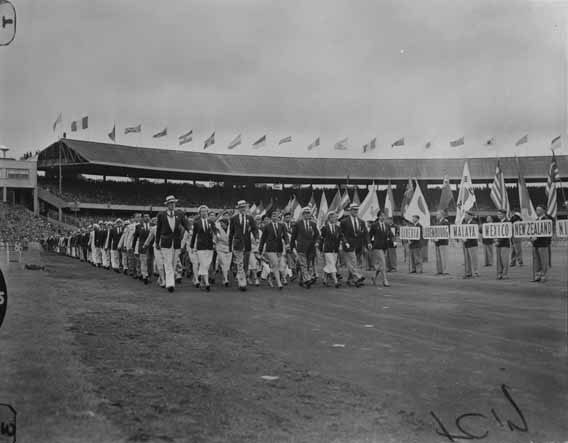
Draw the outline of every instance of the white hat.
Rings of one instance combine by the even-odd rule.
[[[168,195],[165,200],[164,205],[166,205],[170,203],[176,203],[179,201],[172,195]]]
[[[237,204],[237,207],[243,207],[247,205],[247,202],[244,200],[239,200]]]
[[[351,210],[355,209],[359,209],[359,205],[354,203],[350,205],[349,209]]]
[[[312,208],[309,206],[307,206],[302,209],[302,213],[310,213],[312,212]]]
[[[122,219],[118,218],[119,219],[116,219],[115,223],[118,224],[118,223],[122,223],[123,222]]]

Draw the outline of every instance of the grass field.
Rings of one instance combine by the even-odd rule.
[[[451,276],[433,276],[433,263],[426,264],[424,275],[408,275],[402,262],[391,278],[392,288],[373,287],[330,289],[317,285],[308,291],[293,285],[281,292],[264,287],[242,293],[233,288],[213,288],[212,293],[199,292],[187,280],[172,294],[112,272],[99,270],[69,258],[31,251],[25,255],[24,262],[45,264],[45,271],[24,270],[23,264],[0,262],[9,288],[8,314],[0,331],[0,403],[11,404],[17,411],[17,443],[112,442],[449,442],[450,438],[438,435],[443,425],[457,442],[468,436],[487,442],[568,442],[567,255],[565,245],[554,249],[550,280],[543,284],[530,283],[530,266],[511,268],[510,280],[496,281],[494,268],[481,268],[481,278],[462,281],[461,251],[452,249]],[[262,380],[265,375],[280,377],[276,380]]]

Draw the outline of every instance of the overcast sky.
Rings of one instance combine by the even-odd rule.
[[[564,13],[555,2],[538,1],[322,0],[131,0],[13,0],[19,13],[16,39],[9,47],[0,47],[0,142],[19,153],[44,148],[58,137],[51,127],[59,112],[63,113],[63,128],[71,139],[70,121],[88,114],[91,128],[72,137],[108,142],[107,134],[116,121],[118,143],[175,148],[178,134],[194,129],[194,141],[182,149],[202,151],[203,142],[215,129],[218,140],[210,152],[223,152],[282,155],[363,156],[361,146],[375,136],[379,145],[371,157],[414,156],[468,156],[549,153],[550,140],[561,133],[566,103],[563,80],[565,49]],[[227,152],[227,143],[239,133],[243,133],[243,146]],[[350,151],[333,151],[333,143],[349,136]],[[267,133],[268,147],[254,151],[249,144]],[[123,135],[124,127],[142,123],[143,135]],[[448,141],[465,135],[465,147],[449,149]],[[515,151],[514,142],[528,132],[530,142]],[[323,145],[308,153],[306,146],[319,135]],[[390,143],[403,136],[407,145],[394,151]],[[150,136],[167,126],[169,136],[158,140]],[[291,135],[294,143],[276,147],[279,138]],[[484,141],[495,136],[496,147],[484,147]],[[423,149],[427,141],[433,142],[430,150]]]

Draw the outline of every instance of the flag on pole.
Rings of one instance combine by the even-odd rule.
[[[559,136],[555,138],[554,138],[551,143],[551,149],[553,152],[560,148],[561,146],[561,137]]]
[[[205,140],[203,150],[207,149],[207,148],[215,143],[215,132],[213,132],[210,137]]]
[[[320,146],[320,138],[318,137],[309,145],[308,145],[307,149],[310,150],[314,149],[316,147]]]
[[[425,145],[425,149],[430,149],[431,147],[431,143],[429,140]]]
[[[262,216],[263,216],[269,213],[269,212],[272,208],[274,204],[274,203],[272,196],[267,206],[263,208],[263,209],[260,214]]]
[[[341,198],[338,210],[337,209],[338,217],[338,219],[342,217],[346,208],[348,207],[351,202],[348,191],[346,188],[345,191]]]
[[[336,150],[347,150],[348,148],[348,138],[345,138],[335,143],[334,148]]]
[[[293,219],[297,221],[301,218],[302,212],[302,206],[298,200],[297,199],[296,195],[294,195],[294,199],[292,211],[292,215]]]
[[[383,208],[384,206],[385,215],[392,218],[394,215],[395,206],[393,193],[392,190],[392,186],[390,180],[389,181],[385,198],[385,202]]]
[[[528,134],[527,134],[523,136],[514,144],[517,146],[521,146],[519,145],[526,144],[528,141]]]
[[[326,221],[328,213],[328,205],[324,190],[323,192],[322,190],[322,195],[320,201],[319,209],[317,217],[317,226],[320,227],[324,225]]]
[[[353,198],[352,202],[355,204],[360,205],[361,203],[361,201],[358,192],[357,188],[355,188],[353,194]]]
[[[412,216],[417,215],[419,216],[419,222],[424,226],[430,226],[430,213],[425,199],[422,193],[421,189],[417,180],[415,190],[411,199],[405,212],[404,217],[407,221],[412,221]]]
[[[458,198],[456,204],[456,215],[455,224],[461,224],[463,220],[466,211],[469,211],[476,204],[476,199],[472,182],[467,161],[466,160],[464,167],[459,189]]]
[[[413,196],[414,192],[413,184],[411,179],[409,176],[408,180],[401,204],[400,209],[401,207],[401,214],[405,219],[406,217],[406,211],[411,200]]]
[[[252,146],[253,148],[257,148],[264,147],[266,144],[266,135],[261,136],[256,142],[254,142]]]
[[[76,132],[77,130],[77,121],[72,121],[70,127],[70,128],[72,132]]]
[[[556,218],[557,214],[557,189],[560,179],[559,172],[555,156],[554,149],[553,154],[551,162],[548,173],[546,188],[547,202],[547,214],[553,218]]]
[[[341,201],[341,193],[339,187],[338,187],[336,193],[329,206],[329,212],[333,211],[338,212],[339,210],[340,205]]]
[[[500,166],[499,160],[497,163],[495,176],[493,181],[490,186],[490,196],[492,201],[497,209],[506,209],[507,219],[510,215],[510,209],[508,197],[505,185],[504,176],[503,172]]]
[[[517,157],[518,177],[518,185],[520,208],[522,218],[526,221],[531,220],[536,220],[537,216],[527,188],[525,182],[524,177],[521,171],[519,159]]]
[[[455,140],[450,141],[450,146],[452,147],[456,147],[464,145],[464,138],[463,136]]]
[[[116,127],[114,124],[113,127],[111,131],[107,134],[110,139],[114,142],[115,142],[116,138]]]
[[[495,145],[496,140],[495,137],[492,137],[487,140],[486,139],[485,146],[491,146]]]
[[[404,137],[397,140],[391,144],[391,147],[395,147],[404,146],[405,144],[405,142]]]
[[[240,145],[242,142],[241,138],[241,134],[239,134],[229,143],[228,148],[229,149],[233,149]]]
[[[455,202],[454,198],[449,179],[447,176],[444,176],[442,189],[438,206],[438,210],[447,210],[451,208],[455,207]]]
[[[167,135],[167,127],[161,131],[153,135],[153,138],[158,138],[163,137]]]
[[[292,198],[291,196],[288,202],[284,208],[283,207],[283,212],[284,214],[289,212],[290,213],[292,214],[293,213],[292,209],[292,205],[294,200],[293,196]]]
[[[377,214],[380,208],[377,193],[377,185],[373,182],[370,188],[368,193],[365,198],[360,204],[359,209],[359,216],[362,220],[367,221],[373,221],[377,218]],[[354,202],[355,204],[355,197]]]
[[[253,202],[252,206],[249,209],[249,214],[254,217],[256,216],[258,211],[257,208],[256,204]]]
[[[54,123],[53,124],[53,131],[55,131],[58,125],[60,125],[62,122],[62,113],[60,112],[57,117]]]
[[[292,141],[292,137],[290,135],[279,140],[278,145],[280,145],[291,142]]]
[[[363,152],[371,151],[375,149],[376,147],[376,137],[375,137],[368,143],[364,145],[363,146]]]
[[[83,129],[87,129],[88,127],[88,116],[86,116],[81,119],[81,128]]]
[[[124,133],[124,134],[135,133],[140,133],[141,131],[141,124],[138,124],[140,125],[125,128]]]
[[[182,145],[191,142],[193,138],[193,130],[191,130],[179,136],[178,137],[178,141],[179,145]]]

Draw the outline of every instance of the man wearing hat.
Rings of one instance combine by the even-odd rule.
[[[112,228],[112,222],[108,221],[104,221],[104,235],[105,239],[104,244],[102,248],[102,265],[104,269],[110,270],[111,266],[110,253],[109,244],[109,240],[110,232]]]
[[[104,245],[106,238],[106,232],[104,228],[104,224],[103,221],[98,221],[100,222],[95,226],[94,243],[94,262],[97,267],[101,267],[103,263],[102,258],[102,253]]]
[[[311,207],[304,207],[302,210],[302,220],[298,221],[293,229],[291,238],[290,247],[297,257],[299,263],[302,276],[301,285],[308,289],[315,281],[309,268],[308,263],[308,256],[312,250],[318,247],[320,235],[316,224],[311,219]]]
[[[273,209],[271,216],[271,222],[266,223],[263,227],[259,247],[259,254],[262,255],[264,251],[269,263],[270,270],[274,277],[278,288],[281,290],[283,286],[281,280],[281,258],[284,251],[287,239],[285,226],[280,221],[280,211],[277,209]]]
[[[464,278],[471,278],[472,276],[479,277],[478,264],[478,239],[477,238],[473,239],[466,239],[463,244],[464,246],[464,265],[465,269]],[[476,220],[474,218],[474,213],[470,211],[466,211],[464,219],[464,224],[476,224]]]
[[[194,221],[192,231],[192,236],[190,242],[190,250],[196,250],[199,265],[198,274],[206,291],[210,291],[209,272],[213,258],[214,244],[214,237],[216,233],[216,229],[215,225],[208,216],[209,211],[207,206],[201,205],[198,210],[199,214],[199,218]]]
[[[436,265],[437,275],[444,275],[448,274],[447,270],[448,256],[448,252],[449,238],[439,238],[434,241],[435,246],[436,258]],[[447,212],[445,209],[441,209],[438,213],[437,218],[437,225],[448,226],[448,231],[450,225],[449,221],[447,217]]]
[[[497,279],[501,280],[508,278],[509,263],[510,245],[510,238],[496,238],[495,241],[496,261],[496,265]],[[505,223],[510,221],[507,218],[507,211],[504,209],[499,209],[498,211],[499,223]]]
[[[122,269],[125,276],[128,272],[128,257],[126,245],[126,240],[129,233],[129,228],[130,222],[128,219],[124,221],[123,226],[122,233],[118,245],[118,250],[120,251],[120,255],[122,262]]]
[[[175,287],[176,279],[181,278],[181,275],[176,275],[178,261],[180,252],[183,229],[189,230],[189,225],[183,213],[176,210],[175,206],[178,200],[172,195],[168,195],[164,203],[167,209],[158,214],[157,219],[155,242],[156,249],[161,256],[164,269],[165,279],[165,286],[169,292],[173,292]]]
[[[368,233],[365,222],[358,217],[359,206],[356,204],[351,204],[349,208],[350,214],[344,217],[340,224],[343,243],[343,248],[346,265],[349,272],[348,283],[353,279],[357,288],[362,285],[365,278],[358,266],[357,261],[356,251],[361,250],[368,245]]]
[[[148,237],[144,243],[143,247],[147,249],[152,249],[153,262],[153,266],[150,268],[154,274],[158,276],[157,284],[161,287],[165,287],[165,273],[163,264],[162,259],[162,254],[157,250],[155,242],[156,232],[157,226],[157,217],[153,217],[150,221],[150,231]]]
[[[417,240],[409,240],[410,264],[410,273],[423,273],[423,257],[422,253],[423,239],[423,235],[422,226],[419,222],[419,215],[412,215],[412,226],[420,229],[420,238]]]
[[[371,252],[371,258],[375,274],[373,279],[373,283],[376,284],[376,279],[381,273],[383,286],[387,287],[390,286],[387,275],[386,256],[388,250],[389,242],[393,234],[389,227],[385,221],[385,216],[383,211],[379,210],[377,214],[377,219],[371,226],[369,233],[369,249]]]
[[[120,252],[118,246],[123,230],[122,225],[122,221],[119,217],[115,222],[114,226],[111,229],[109,235],[109,244],[111,264],[112,269],[116,272],[119,272],[120,264]]]
[[[251,242],[251,236],[258,240],[259,235],[258,228],[254,219],[251,215],[247,214],[247,202],[241,199],[237,204],[238,211],[231,219],[229,229],[229,249],[233,254],[233,258],[237,268],[237,277],[239,290],[246,291],[247,283],[248,266],[252,247]]]

